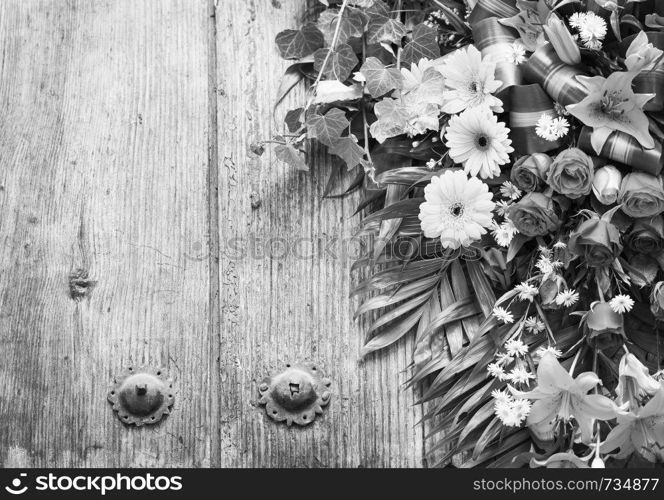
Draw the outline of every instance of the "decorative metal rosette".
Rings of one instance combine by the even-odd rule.
[[[293,364],[288,363],[284,371],[275,376],[265,378],[259,386],[260,398],[259,403],[265,406],[266,414],[275,421],[286,421],[288,427],[294,423],[304,426],[312,423],[318,415],[323,414],[323,408],[329,403],[331,396],[329,389],[331,381],[322,374],[315,364],[311,363]]]
[[[161,420],[163,416],[169,414],[174,403],[173,382],[168,376],[165,369],[161,368],[137,367],[130,366],[119,376],[114,379],[114,384],[108,394],[108,400],[113,406],[113,410],[117,412],[118,418],[125,424],[138,426],[155,424]]]

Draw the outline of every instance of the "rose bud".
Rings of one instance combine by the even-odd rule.
[[[526,192],[538,191],[542,189],[550,166],[553,160],[550,156],[544,153],[535,153],[530,155],[524,156],[518,159],[514,164],[511,171],[511,181],[520,189]]]
[[[560,307],[555,300],[559,293],[567,289],[566,281],[559,275],[555,274],[552,274],[543,279],[538,291],[540,296],[540,302],[545,309],[556,309]]]
[[[661,177],[641,172],[632,172],[623,178],[618,198],[622,206],[622,211],[630,217],[639,218],[651,217],[664,212],[664,185]]]
[[[616,203],[622,180],[622,175],[616,167],[608,165],[595,171],[592,189],[594,194],[599,202],[604,205],[610,205]]]
[[[626,237],[626,242],[627,246],[636,252],[646,254],[653,254],[661,252],[664,248],[664,219],[661,215],[655,217],[636,220],[631,230]]]
[[[555,209],[555,204],[552,198],[541,193],[529,193],[516,203],[512,204],[506,211],[506,215],[512,222],[519,232],[530,237],[546,235],[558,229],[561,223]]]
[[[550,42],[559,58],[565,63],[572,66],[581,63],[581,56],[579,48],[576,42],[564,23],[557,16],[552,14],[549,17],[547,22],[543,28]]]
[[[554,191],[566,196],[571,199],[576,199],[582,196],[589,194],[592,188],[594,177],[594,165],[592,159],[585,153],[577,148],[570,148],[559,153],[553,162],[548,172],[547,181]]]
[[[575,230],[571,232],[568,246],[571,253],[575,256],[582,257],[588,266],[593,267],[603,267],[611,265],[615,259],[621,252],[623,247],[620,241],[620,233],[617,227],[606,220],[593,218],[587,220],[579,225]]]
[[[587,342],[600,349],[605,349],[609,347],[616,346],[620,344],[625,336],[624,331],[624,320],[622,315],[613,311],[608,303],[604,302],[596,302],[586,314],[582,320],[585,327]]]
[[[657,320],[664,320],[664,281],[661,281],[654,285],[651,293],[650,300],[651,305],[650,307],[651,311]]]

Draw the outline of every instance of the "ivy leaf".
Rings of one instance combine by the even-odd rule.
[[[325,41],[323,35],[313,23],[307,23],[299,30],[284,30],[277,35],[275,40],[281,55],[284,59],[300,59],[315,52],[317,50],[324,46]]]
[[[357,144],[357,140],[355,136],[351,135],[352,136],[343,137],[336,139],[328,149],[329,153],[336,155],[343,159],[347,166],[348,170],[350,170],[363,162],[365,150]]]
[[[324,115],[314,114],[308,117],[306,124],[308,137],[317,139],[321,143],[332,148],[336,140],[340,138],[341,134],[350,124],[343,111],[337,108],[333,108]]]
[[[325,11],[320,14],[317,24],[318,29],[322,32],[325,40],[328,46],[332,45],[334,34],[339,23],[339,33],[337,41],[338,44],[346,43],[350,38],[363,36],[368,19],[368,15],[359,9],[348,7],[339,20],[339,9],[330,9]]]
[[[306,163],[304,154],[300,151],[296,149],[293,145],[290,144],[280,145],[275,146],[275,154],[278,159],[294,167],[299,170],[308,171],[309,169]]]
[[[407,31],[406,26],[400,21],[386,16],[384,19],[374,18],[370,23],[368,29],[368,43],[373,44],[387,43],[400,44]]]
[[[300,107],[300,108],[289,110],[286,115],[284,119],[289,131],[293,133],[297,132],[302,126],[302,120],[301,122],[302,115],[304,108]]]
[[[361,84],[346,85],[336,80],[323,80],[318,83],[315,94],[314,103],[318,104],[345,101],[353,101],[362,98],[363,92]]]
[[[396,136],[405,132],[408,124],[408,113],[400,100],[394,99],[383,99],[375,104],[374,111],[379,119],[370,125],[370,134],[380,143],[384,142],[388,138]]]
[[[418,63],[422,58],[433,59],[440,57],[440,48],[437,39],[437,30],[422,23],[414,27],[412,33],[412,39],[405,46],[403,50],[401,59],[403,64],[409,66],[413,63]]]
[[[359,62],[352,48],[347,44],[340,44],[331,52],[324,69],[323,76],[327,79],[336,79],[343,82],[348,79],[353,69]],[[320,48],[314,54],[314,70],[320,73],[329,49],[325,48]]]
[[[366,81],[366,88],[372,97],[377,98],[384,95],[389,92],[396,89],[401,90],[403,87],[403,76],[399,70],[395,68],[386,68],[378,58],[374,57],[368,57],[360,70]]]

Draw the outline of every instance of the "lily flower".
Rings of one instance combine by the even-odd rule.
[[[577,76],[578,81],[586,87],[588,94],[581,102],[565,107],[568,111],[586,125],[594,129],[591,138],[592,146],[599,155],[602,147],[613,131],[621,131],[632,136],[646,149],[654,148],[655,144],[653,139],[649,132],[649,121],[642,108],[656,94],[635,94],[632,90],[632,81],[638,72],[614,72],[607,78],[599,76],[589,77]]]
[[[651,376],[647,367],[642,364],[634,354],[628,353],[622,357],[619,367],[619,381],[616,390],[619,404],[630,403],[636,406],[645,397],[654,395],[660,388],[660,383]]]
[[[541,430],[545,427],[553,428],[558,421],[568,422],[573,419],[578,423],[582,442],[589,443],[592,439],[594,419],[605,420],[615,419],[618,409],[614,402],[601,394],[587,394],[601,382],[598,376],[592,372],[584,372],[573,378],[560,364],[553,354],[545,353],[541,359],[537,371],[537,387],[530,392],[522,392],[510,387],[513,394],[518,397],[534,400],[531,411],[527,419],[527,426]]]
[[[625,65],[629,71],[644,71],[652,69],[663,54],[663,51],[655,47],[649,41],[648,37],[645,32],[641,31],[632,42],[626,52]]]
[[[543,28],[558,57],[565,63],[569,65],[575,65],[581,63],[581,56],[579,48],[576,42],[562,20],[554,14],[551,14]]]
[[[635,451],[652,463],[664,460],[664,408],[664,387],[660,383],[660,387],[653,397],[646,405],[635,412],[624,414],[619,414],[617,418],[618,425],[611,430],[606,439],[601,445],[601,451],[605,453],[620,449],[615,455],[616,459],[626,458]]]

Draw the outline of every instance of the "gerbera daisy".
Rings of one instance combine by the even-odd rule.
[[[513,323],[514,319],[513,314],[508,311],[502,307],[497,306],[493,308],[493,314],[497,319],[505,324]]]
[[[432,238],[440,237],[443,247],[455,249],[461,246],[468,246],[472,241],[479,240],[491,225],[493,220],[492,213],[495,205],[491,200],[493,195],[489,191],[488,186],[477,178],[468,178],[464,172],[447,170],[443,175],[433,177],[430,184],[425,187],[425,202],[420,205],[419,218],[425,237]]]
[[[498,121],[496,116],[486,107],[467,109],[459,115],[453,116],[450,120],[445,137],[450,157],[457,163],[463,164],[465,172],[473,176],[478,175],[482,178],[492,178],[500,174],[500,166],[509,162],[509,156],[514,150],[511,146],[511,141],[508,137],[509,130],[504,123]]]
[[[570,307],[574,305],[578,301],[579,297],[579,293],[573,290],[568,289],[558,293],[555,299],[556,304],[560,306]]]
[[[523,282],[515,286],[515,289],[518,293],[518,298],[523,301],[528,301],[532,302],[534,297],[538,294],[538,288],[526,282]]]
[[[466,109],[481,106],[486,106],[499,113],[503,111],[502,101],[491,94],[500,88],[502,82],[494,79],[496,62],[489,58],[482,58],[480,51],[474,45],[469,45],[464,49],[460,49],[452,53],[438,69],[444,75],[446,91],[442,111],[451,114],[458,113]]]
[[[631,310],[634,305],[634,300],[628,295],[621,294],[616,296],[610,300],[609,305],[614,312],[620,314],[631,311]]]

